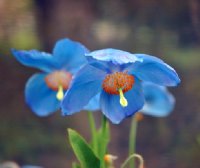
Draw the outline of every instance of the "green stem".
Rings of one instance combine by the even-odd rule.
[[[107,151],[107,146],[109,142],[110,137],[109,130],[109,124],[106,117],[104,116],[103,115],[101,130],[102,141],[101,143],[103,144],[99,145],[99,150],[101,151],[100,154],[100,158],[102,159],[101,162],[102,163],[101,167],[104,168],[106,167],[104,160],[104,157]]]
[[[129,156],[134,154],[135,152],[136,137],[137,127],[137,121],[136,117],[133,117],[132,120],[130,129],[129,138]],[[131,160],[129,164],[130,166],[130,168],[135,168],[135,164],[134,160],[135,159]]]
[[[105,134],[109,131],[107,130],[108,128],[108,122],[106,117],[104,116],[103,115],[102,124],[102,132]]]
[[[124,162],[121,166],[120,168],[125,168],[125,167],[128,163],[129,162],[130,162],[132,158],[137,158],[139,161],[139,168],[144,168],[144,160],[142,156],[138,154],[133,154],[129,156]]]
[[[97,132],[95,124],[95,120],[92,112],[88,111],[89,126],[90,126],[91,131],[91,135],[92,147],[96,154],[97,150],[97,144],[98,146],[97,142],[97,138],[96,140],[97,137],[96,134]]]
[[[110,135],[109,134],[109,124],[105,116],[103,116],[101,125],[100,129],[96,130],[95,120],[93,116],[92,112],[88,112],[89,125],[90,125],[92,142],[92,146],[91,146],[96,155],[100,158],[101,162],[101,168],[105,168],[104,157],[107,151],[107,146],[109,142]]]

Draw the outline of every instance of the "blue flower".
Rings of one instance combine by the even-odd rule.
[[[175,99],[173,95],[168,91],[166,87],[153,84],[154,83],[144,82],[143,83],[142,82],[145,99],[145,103],[141,111],[144,115],[145,114],[157,117],[164,117],[170,114],[170,113],[174,108],[175,103]]]
[[[25,95],[26,103],[29,105],[33,112],[39,116],[47,116],[58,110],[60,106],[60,102],[64,95],[64,93],[68,88],[71,82],[73,75],[79,70],[81,66],[87,62],[84,54],[89,51],[81,44],[77,42],[72,41],[69,39],[62,39],[57,42],[53,50],[53,53],[51,54],[44,52],[40,52],[36,50],[31,50],[29,51],[12,49],[12,53],[19,62],[26,66],[37,68],[44,72],[35,74],[30,78],[26,84],[25,89]],[[95,109],[95,100],[91,100],[91,104],[87,105],[87,109]]]
[[[131,116],[136,112],[142,109],[145,100],[143,91],[142,86],[142,81],[152,82],[158,85],[169,86],[176,86],[180,81],[179,77],[173,68],[159,59],[155,57],[143,54],[133,54],[123,51],[115,49],[102,49],[86,54],[89,64],[84,66],[82,69],[77,72],[68,91],[65,95],[63,100],[61,104],[61,108],[64,115],[69,115],[80,111],[89,101],[93,97],[100,94],[100,99],[99,101],[101,110],[106,117],[111,120],[111,122],[116,124],[121,122],[125,118]]]

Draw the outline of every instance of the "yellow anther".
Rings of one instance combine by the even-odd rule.
[[[128,101],[127,100],[124,96],[122,89],[123,88],[119,88],[120,102],[120,103],[122,107],[126,107],[128,105]]]
[[[63,99],[64,95],[63,87],[64,86],[60,85],[58,87],[57,95],[56,93],[56,98],[60,101]]]

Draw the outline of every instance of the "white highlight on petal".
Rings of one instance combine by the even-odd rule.
[[[107,49],[103,49],[94,51],[90,53],[87,53],[86,56],[90,56],[94,58],[95,59],[102,61],[110,61],[114,63],[115,64],[120,64],[133,63],[139,61],[139,62],[143,62],[143,59],[141,58],[139,58],[133,54],[132,54],[128,52],[116,49],[109,48]]]

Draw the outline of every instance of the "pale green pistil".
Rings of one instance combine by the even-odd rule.
[[[126,107],[128,105],[128,101],[127,100],[124,96],[122,89],[123,88],[119,88],[119,89],[120,103],[122,107]]]
[[[63,99],[64,95],[64,93],[62,85],[59,85],[58,88],[57,95],[56,93],[56,98],[60,101]]]

